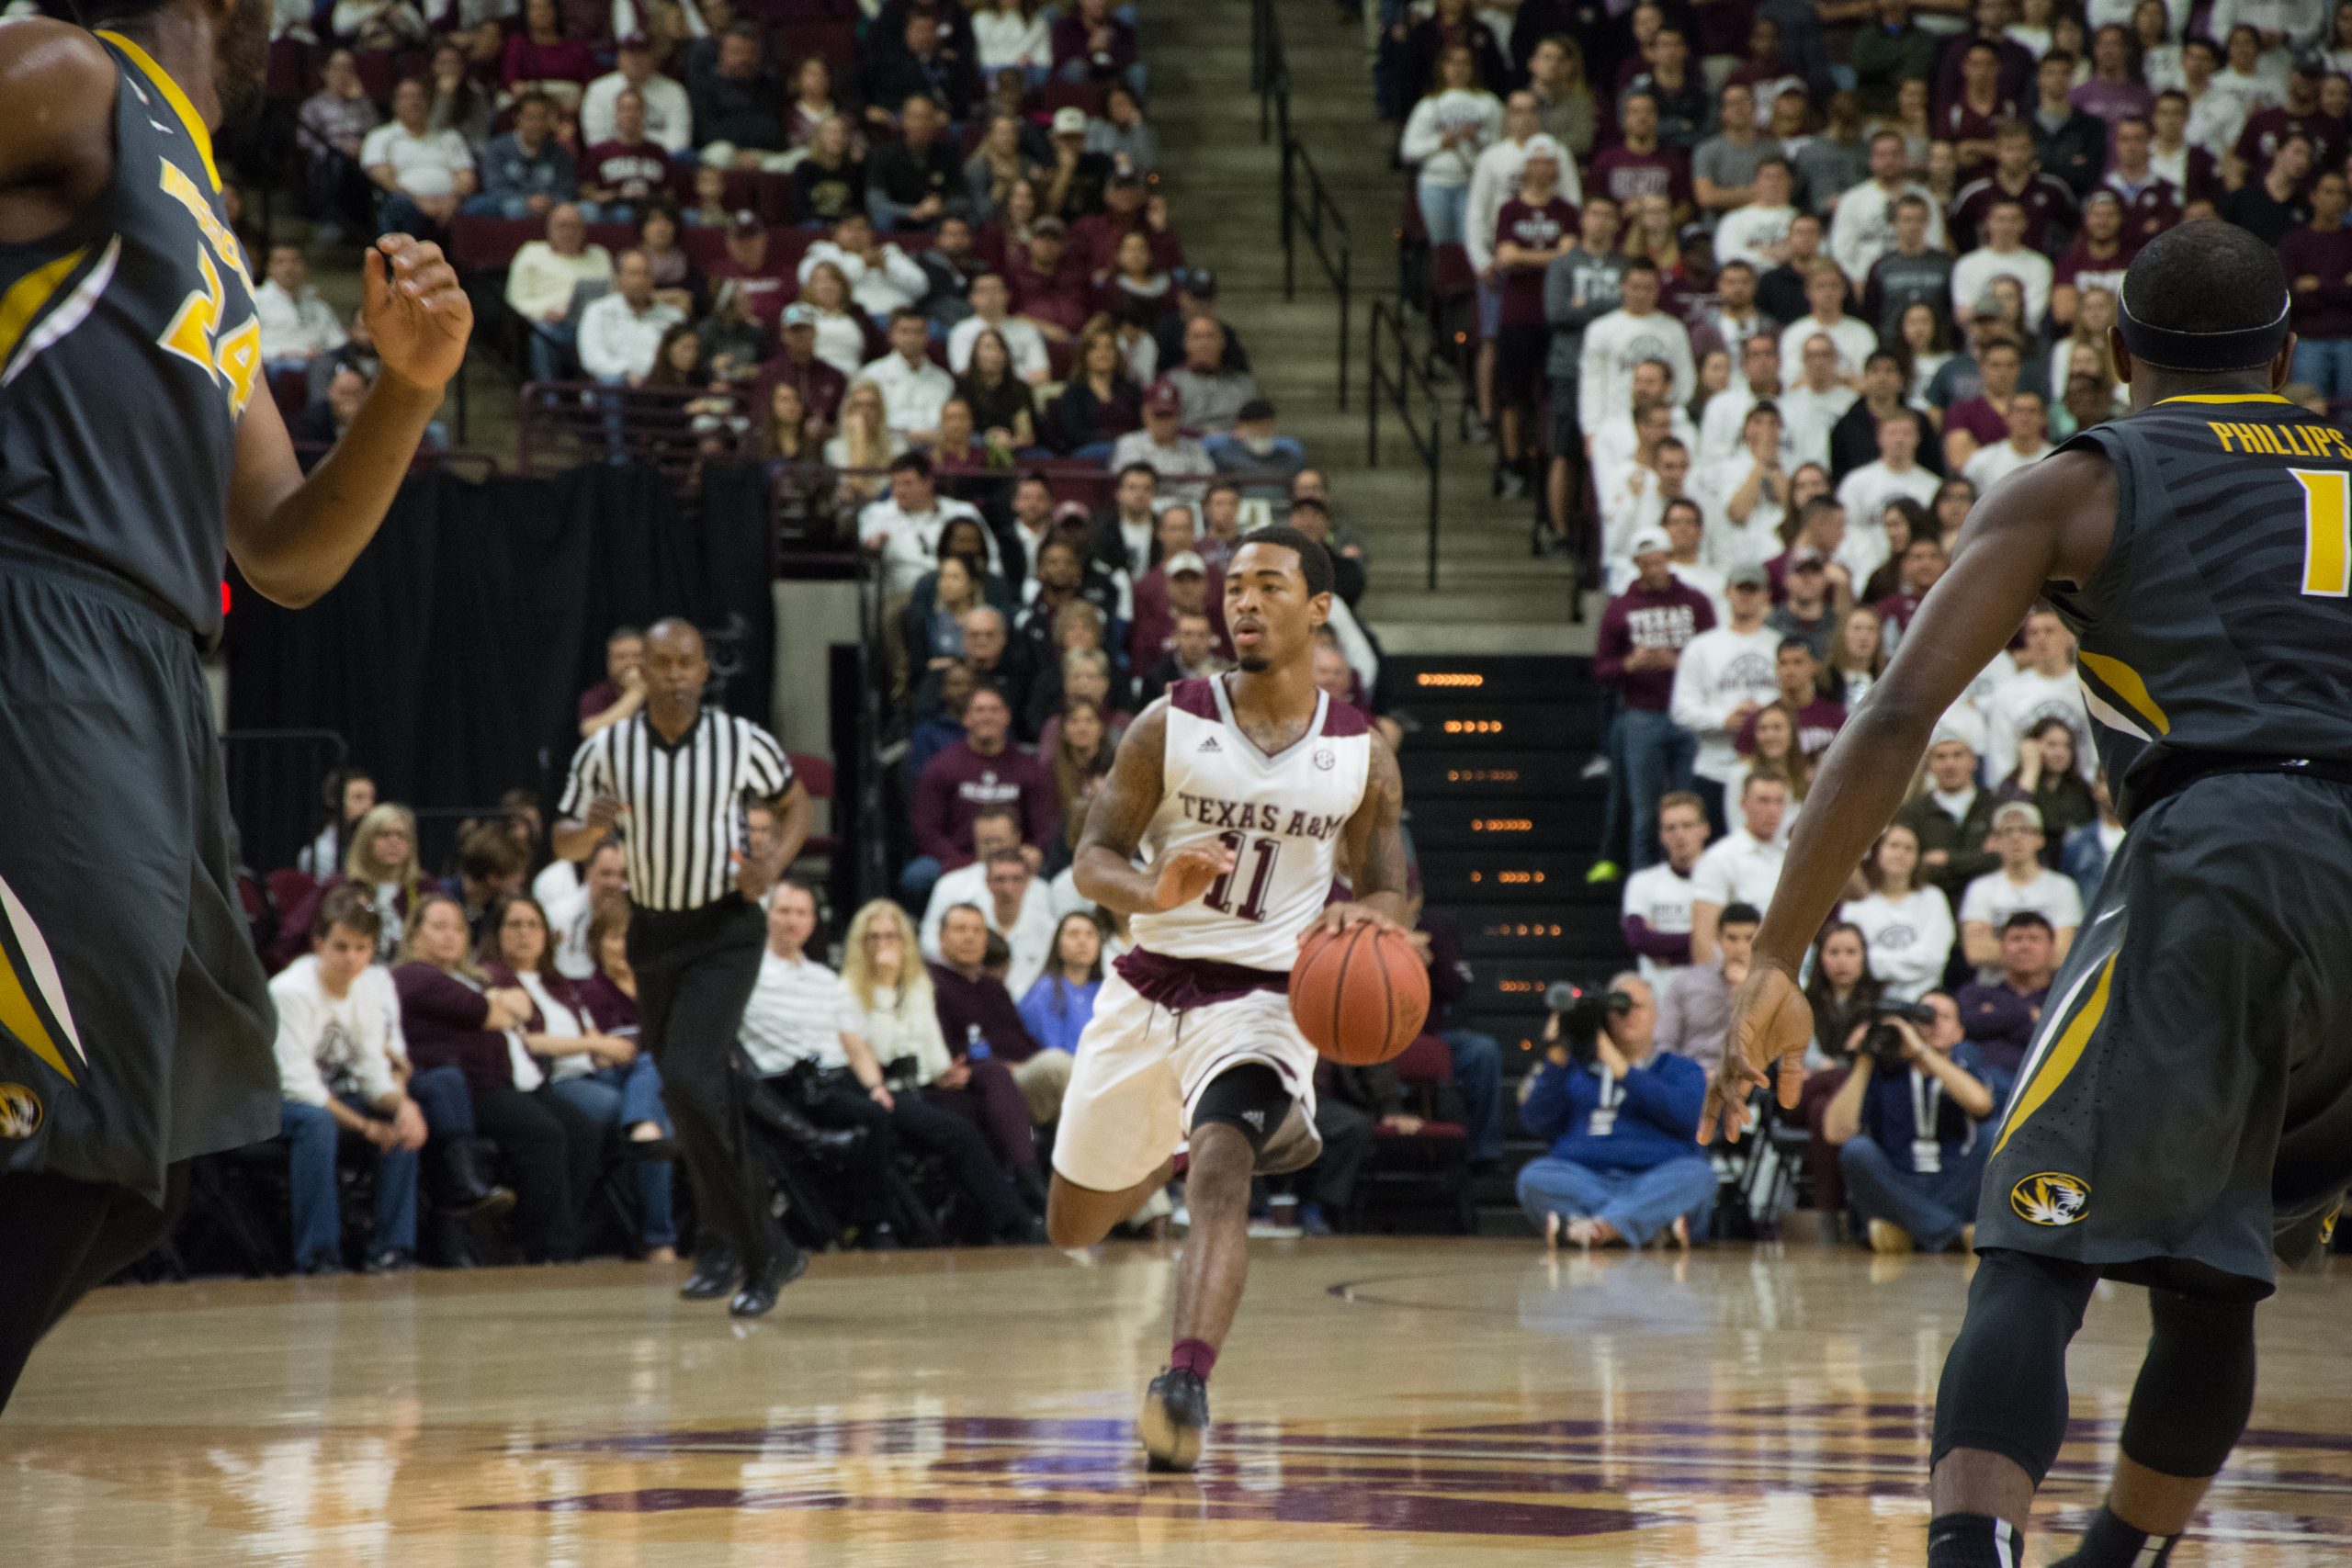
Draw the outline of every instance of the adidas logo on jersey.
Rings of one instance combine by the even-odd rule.
[[[1196,750],[1196,753],[1221,753],[1222,749],[1216,736],[1210,736],[1203,740]]]
[[[1255,1130],[1262,1132],[1265,1116],[1264,1111],[1258,1109],[1252,1109],[1242,1112],[1242,1118]]]

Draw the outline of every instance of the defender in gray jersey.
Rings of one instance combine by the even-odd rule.
[[[40,18],[0,23],[0,1404],[35,1341],[91,1285],[145,1251],[170,1224],[182,1161],[275,1134],[278,1123],[272,1011],[233,887],[233,840],[200,655],[220,631],[223,560],[232,558],[255,592],[297,606],[334,587],[379,525],[464,349],[471,321],[466,298],[435,246],[390,235],[368,254],[365,310],[384,371],[342,443],[306,481],[266,392],[247,260],[226,216],[210,130],[260,92],[268,17],[263,0],[97,0],[80,8],[98,32]]]
[[[1933,1451],[1930,1568],[1992,1568],[2023,1562],[2023,1522],[2066,1431],[2064,1351],[2101,1277],[2148,1287],[2154,1334],[2124,1423],[2111,1493],[2065,1568],[2162,1564],[2246,1423],[2255,1386],[2255,1303],[2273,1292],[2272,1254],[2295,1261],[2323,1244],[2352,1176],[2352,439],[2277,394],[2290,365],[2290,296],[2275,254],[2245,231],[2211,220],[2178,226],[2143,249],[2128,269],[2111,345],[2133,410],[1994,486],[1966,523],[1947,575],[1924,604],[1895,660],[1825,759],[1740,993],[1708,1121],[1737,1135],[1751,1092],[1776,1066],[1781,1103],[1794,1105],[1810,1018],[1794,984],[1795,963],[1902,794],[1934,723],[2042,597],[2078,634],[2081,684],[2127,835],[2055,982],[2011,1104],[1997,1124],[1974,1235],[1983,1260],[1939,1390]]]

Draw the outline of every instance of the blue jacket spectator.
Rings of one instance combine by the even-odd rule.
[[[1656,1005],[1648,984],[1629,972],[1611,980],[1605,1026],[1597,1032],[1589,1061],[1578,1063],[1560,1036],[1560,1020],[1547,1027],[1548,1056],[1532,1080],[1521,1108],[1521,1122],[1531,1134],[1552,1142],[1549,1153],[1523,1167],[1516,1184],[1522,1210],[1554,1245],[1564,1229],[1569,1240],[1585,1247],[1621,1239],[1636,1247],[1670,1226],[1687,1246],[1689,1217],[1712,1201],[1718,1184],[1713,1165],[1695,1142],[1706,1086],[1705,1072],[1692,1060],[1655,1052]]]
[[[1997,1112],[2012,1084],[2011,1074],[1992,1065],[1984,1050],[1962,1034],[1961,1010],[1950,996],[1930,992],[1923,1000],[1937,1015],[1926,1031],[1902,1021],[1890,1021],[1904,1046],[1907,1070],[1863,1052],[1824,1113],[1824,1134],[1840,1148],[1839,1162],[1852,1210],[1867,1224],[1872,1250],[1903,1253],[1916,1246],[1934,1253],[1962,1240],[1973,1215],[1992,1139],[1980,1134],[1980,1124]]]
[[[1041,1049],[1076,1053],[1080,1037],[1092,1018],[1103,974],[1102,931],[1091,910],[1077,910],[1064,916],[1057,926],[1052,961],[1026,992],[1019,1006],[1019,1014]]]
[[[574,201],[578,192],[573,155],[553,138],[553,107],[547,98],[537,94],[526,94],[519,103],[513,130],[488,142],[478,160],[481,191],[465,203],[464,211],[474,216],[522,219],[542,216],[558,204]],[[594,222],[598,215],[591,209],[582,214]]]

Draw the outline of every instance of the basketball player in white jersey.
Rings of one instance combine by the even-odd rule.
[[[1118,961],[1080,1043],[1057,1138],[1047,1224],[1055,1246],[1091,1247],[1170,1179],[1176,1149],[1188,1146],[1191,1234],[1179,1263],[1170,1363],[1148,1386],[1138,1427],[1152,1469],[1187,1471],[1196,1463],[1207,1421],[1206,1382],[1246,1283],[1248,1204],[1252,1176],[1301,1169],[1321,1152],[1313,1122],[1316,1053],[1294,1023],[1287,999],[1288,975],[1308,933],[1369,922],[1401,931],[1407,880],[1398,763],[1361,712],[1319,692],[1311,677],[1315,635],[1329,615],[1332,565],[1323,547],[1295,529],[1272,526],[1242,538],[1225,576],[1225,615],[1240,668],[1229,675],[1178,682],[1128,729],[1077,849],[1076,883],[1082,895],[1128,918],[1136,947]],[[1336,877],[1350,879],[1353,901],[1327,903]]]

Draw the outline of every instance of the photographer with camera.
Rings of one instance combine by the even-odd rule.
[[[1563,1233],[1580,1247],[1623,1241],[1636,1248],[1669,1227],[1678,1244],[1690,1245],[1689,1216],[1712,1202],[1718,1184],[1713,1167],[1695,1142],[1707,1074],[1690,1059],[1656,1051],[1656,1010],[1649,986],[1634,974],[1624,972],[1599,994],[1559,984],[1546,992],[1545,1060],[1529,1080],[1520,1116],[1529,1134],[1551,1141],[1550,1151],[1521,1168],[1516,1188],[1521,1209],[1555,1247]]]
[[[1945,993],[1930,992],[1918,1003],[1884,1002],[1853,1030],[1849,1043],[1855,1064],[1824,1115],[1825,1135],[1836,1146],[1851,1206],[1865,1221],[1873,1252],[1943,1251],[1956,1241],[1967,1245],[1990,1141],[1978,1136],[1978,1123],[1994,1115],[2007,1089],[2006,1076],[1990,1067],[1962,1032],[1957,1004]]]

